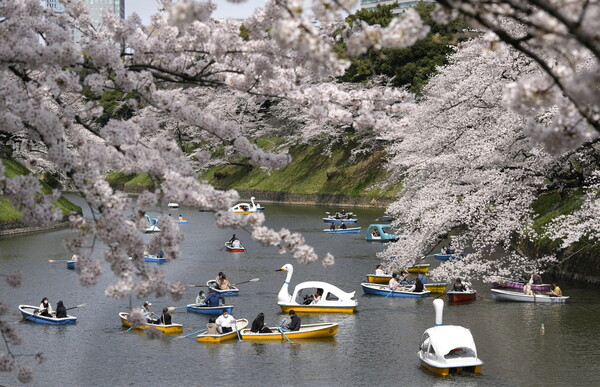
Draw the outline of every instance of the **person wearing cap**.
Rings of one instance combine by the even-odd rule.
[[[145,301],[142,308],[141,309],[142,314],[145,316],[148,322],[153,322],[157,319],[151,317],[156,314],[155,313],[151,311],[149,307],[152,305],[149,301]]]
[[[301,320],[296,314],[294,310],[290,310],[289,315],[291,320],[289,324],[282,324],[281,330],[285,331],[299,331],[300,329],[301,324]]]
[[[221,333],[227,333],[232,332],[236,323],[236,319],[227,312],[227,310],[224,310],[221,316],[219,316],[215,322],[220,329]]]

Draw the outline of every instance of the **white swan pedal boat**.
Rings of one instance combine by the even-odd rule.
[[[459,373],[466,371],[477,373],[481,372],[483,361],[477,357],[477,349],[472,335],[469,329],[460,326],[446,325],[442,325],[443,300],[437,298],[434,302],[434,306],[436,313],[436,319],[435,326],[426,330],[423,334],[421,340],[420,348],[417,354],[423,366],[430,371],[441,376],[447,376],[450,372]]]
[[[28,305],[19,305],[19,310],[22,314],[24,321],[29,321],[41,324],[54,325],[75,324],[77,321],[77,317],[73,316],[67,315],[67,317],[61,318],[51,317],[39,315],[39,307]]]
[[[264,208],[260,206],[261,205],[254,202],[255,197],[251,197],[251,204],[247,203],[239,203],[232,207],[229,211],[239,214],[245,215],[264,210]]]
[[[491,289],[492,295],[495,300],[502,301],[522,302],[539,303],[566,303],[570,296],[565,296],[559,297],[542,294],[528,295],[524,293],[505,290],[499,289]]]
[[[287,271],[286,279],[278,295],[278,304],[283,312],[287,313],[291,310],[302,313],[353,313],[357,306],[357,302],[354,298],[355,292],[348,293],[329,283],[318,281],[309,281],[298,284],[295,288],[293,294],[289,294],[289,285],[293,272],[293,265],[287,264],[276,271]],[[308,297],[318,292],[321,296],[319,300],[310,302]]]

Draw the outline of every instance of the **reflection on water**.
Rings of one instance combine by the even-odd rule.
[[[69,257],[63,242],[74,236],[70,230],[0,238],[0,274],[19,267],[25,274],[24,285],[17,290],[1,284],[2,299],[11,303],[8,319],[20,321],[17,304],[38,304],[45,295],[53,304],[62,299],[67,307],[83,303],[88,306],[71,311],[78,319],[77,325],[53,327],[27,323],[16,324],[23,338],[23,345],[14,348],[17,353],[44,352],[49,361],[35,367],[34,386],[46,386],[57,380],[68,386],[169,385],[368,386],[389,384],[446,386],[535,385],[549,384],[568,385],[594,384],[596,380],[595,361],[600,355],[600,339],[596,321],[600,313],[600,292],[596,289],[579,289],[570,284],[562,284],[563,291],[572,297],[567,305],[541,305],[494,302],[486,285],[474,283],[480,297],[469,304],[445,305],[444,323],[465,326],[472,331],[480,356],[485,362],[482,375],[451,375],[445,378],[434,376],[421,368],[416,355],[422,332],[434,324],[433,297],[422,299],[387,298],[363,295],[360,285],[378,262],[375,255],[384,245],[364,242],[364,234],[329,235],[322,232],[324,212],[339,210],[332,208],[268,205],[265,213],[268,226],[299,231],[321,256],[329,251],[336,256],[336,264],[326,269],[318,263],[305,266],[295,265],[290,291],[300,282],[311,280],[326,281],[348,292],[355,290],[359,305],[356,314],[301,315],[303,323],[338,322],[340,327],[336,337],[327,339],[262,342],[240,342],[234,340],[220,344],[198,343],[195,336],[182,339],[166,337],[151,341],[143,332],[123,332],[117,312],[130,310],[129,299],[107,299],[102,292],[111,280],[109,275],[103,276],[96,287],[82,289],[75,273],[59,263],[50,264],[47,259],[65,259]],[[203,284],[222,270],[234,283],[260,277],[258,282],[241,284],[239,297],[225,297],[234,307],[232,316],[252,320],[262,311],[269,326],[278,325],[286,316],[275,303],[286,274],[275,271],[286,263],[294,263],[291,257],[259,246],[244,231],[235,231],[248,251],[244,253],[229,253],[221,249],[233,232],[214,228],[212,214],[181,208],[171,212],[176,216],[180,214],[190,222],[181,226],[186,235],[180,259],[162,266],[169,280],[180,279],[189,284]],[[210,316],[188,313],[183,309],[173,313],[173,322],[184,324],[184,334],[204,328]],[[193,301],[199,288],[190,288],[184,300],[177,302],[149,297],[155,312],[166,306],[180,306]],[[383,213],[379,210],[355,209],[361,226],[365,228]],[[15,377],[0,372],[0,385],[15,385]],[[133,307],[140,307],[143,301],[133,298]],[[101,249],[93,253],[101,259]],[[545,328],[543,336],[539,330],[543,323]]]

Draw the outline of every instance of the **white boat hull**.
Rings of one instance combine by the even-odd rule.
[[[518,292],[509,291],[498,289],[491,289],[492,295],[496,300],[501,301],[521,302],[540,303],[565,303],[569,298],[568,296],[558,297],[546,295],[528,295],[524,293]]]

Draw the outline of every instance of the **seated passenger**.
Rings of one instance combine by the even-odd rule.
[[[242,247],[242,246],[239,240],[237,239],[232,242],[232,247],[234,248],[238,248],[238,249]]]
[[[421,280],[417,277],[415,281],[415,285],[413,291],[414,292],[423,292],[424,290],[424,286]]]
[[[57,305],[56,314],[56,318],[66,318],[67,316],[67,311],[63,303],[63,301],[58,301]]]
[[[377,264],[379,265],[376,265],[375,275],[380,276],[385,276],[388,274],[382,269],[382,265],[381,264]]]
[[[453,286],[453,291],[463,292],[467,291],[466,287],[465,286],[462,282],[460,278],[457,278],[454,283]]]
[[[347,229],[347,227],[345,223],[344,222],[343,220],[341,223],[340,229]]]

